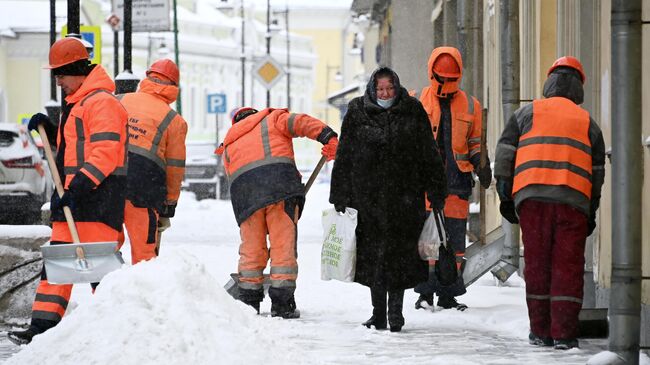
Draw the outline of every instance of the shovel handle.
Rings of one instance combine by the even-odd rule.
[[[45,153],[56,189],[56,190],[60,198],[64,195],[64,190],[52,151],[47,135],[43,126],[40,123],[37,128],[44,146]],[[74,243],[80,243],[79,237],[71,211],[68,206],[63,206],[63,211]]]
[[[326,157],[322,156],[311,175],[310,176],[305,186],[305,195],[307,194],[316,178],[323,166],[326,162]]]

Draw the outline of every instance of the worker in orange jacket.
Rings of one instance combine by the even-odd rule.
[[[218,153],[222,153],[224,164],[230,183],[231,201],[242,239],[238,269],[239,273],[239,299],[259,311],[264,296],[263,285],[263,273],[270,255],[271,262],[269,295],[272,301],[271,315],[286,318],[299,318],[299,312],[296,308],[294,296],[298,271],[297,256],[297,225],[305,200],[305,189],[295,165],[292,138],[297,137],[306,137],[323,143],[322,153],[329,161],[334,159],[338,142],[337,134],[323,122],[305,114],[294,114],[285,109],[268,108],[260,111],[250,108],[243,108],[234,113],[232,124]],[[270,242],[270,250],[265,240],[268,234]]]
[[[116,241],[123,222],[126,180],[126,138],[127,112],[113,94],[115,85],[101,65],[90,65],[88,52],[82,42],[75,38],[65,38],[53,43],[49,53],[49,67],[67,96],[58,127],[46,116],[40,113],[33,115],[27,128],[34,131],[40,125],[44,126],[50,139],[57,148],[56,163],[65,191],[61,198],[55,190],[51,200],[51,211],[52,229],[51,244],[63,244],[73,242],[63,212],[63,206],[70,207],[81,242],[97,242]],[[62,318],[66,310],[73,285],[53,285],[48,283],[44,270],[32,308],[32,320],[29,328],[24,331],[13,331],[8,333],[9,339],[18,344],[28,344],[37,335],[55,326]]]
[[[163,231],[170,226],[170,218],[174,216],[183,177],[186,156],[185,139],[187,132],[187,122],[177,113],[168,106],[176,100],[179,90],[179,69],[173,61],[166,59],[155,61],[146,72],[146,78],[141,81],[137,92],[118,96],[128,113],[128,166],[126,202],[124,216],[124,222],[130,238],[132,259],[133,264],[156,257],[159,237],[157,233]],[[124,233],[121,233],[119,239],[120,247],[124,241]]]
[[[459,50],[453,47],[438,47],[433,50],[428,61],[428,75],[431,85],[423,89],[419,97],[429,117],[434,137],[437,142],[446,170],[449,195],[445,202],[444,213],[449,242],[455,251],[458,279],[456,283],[445,288],[438,286],[437,290],[439,297],[437,305],[444,308],[467,309],[466,305],[457,302],[454,297],[465,293],[462,271],[464,267],[464,259],[469,198],[472,192],[473,182],[472,172],[476,173],[482,186],[487,189],[491,183],[492,175],[489,160],[482,169],[480,165],[481,154],[488,151],[481,151],[482,109],[479,101],[459,88],[462,76],[462,59]],[[423,300],[433,306],[433,292],[423,289],[431,286],[419,286],[415,288],[421,294],[416,304],[416,308],[421,308]],[[435,261],[430,261],[430,281],[435,271]]]
[[[586,239],[596,227],[596,213],[599,207],[605,172],[605,146],[602,131],[587,111],[580,107],[584,97],[583,85],[586,79],[581,63],[574,57],[567,56],[557,59],[548,71],[543,90],[544,99],[536,100],[516,110],[507,122],[497,145],[495,167],[501,214],[512,224],[520,223],[524,248],[526,296],[530,326],[529,340],[532,345],[553,346],[557,349],[569,349],[578,346],[578,318],[582,306]]]

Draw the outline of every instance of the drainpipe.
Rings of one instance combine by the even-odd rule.
[[[480,101],[483,101],[482,89],[482,55],[482,0],[458,0],[457,4],[458,38],[459,49],[463,59],[463,76],[461,82],[461,88],[469,94],[475,97]],[[484,232],[485,205],[485,190],[477,183],[473,190],[472,197],[472,202],[476,202],[476,196],[480,207],[479,219],[469,219],[469,232],[481,241],[481,244],[486,244]],[[483,118],[483,127],[486,128],[487,118]],[[482,148],[482,154],[487,154],[488,150]]]
[[[457,28],[458,48],[462,56],[464,69],[463,72],[463,77],[461,81],[461,88],[471,94],[474,95],[473,84],[476,76],[473,72],[472,63],[473,59],[471,56],[474,50],[470,46],[471,40],[472,42],[469,26],[471,16],[472,16],[473,1],[469,0],[458,0],[457,5]]]
[[[501,67],[503,118],[507,122],[520,105],[520,76],[519,23],[519,0],[505,0],[500,3]],[[519,225],[510,223],[504,219],[502,225],[506,237],[501,260],[490,272],[501,281],[504,282],[518,269],[520,256],[519,249]]]
[[[458,0],[457,7],[458,31],[458,43],[463,59],[464,71],[463,69],[462,89],[481,100],[483,99],[482,70],[483,48],[482,35],[482,0]]]
[[[444,45],[449,46],[458,47],[457,24],[456,18],[457,12],[457,0],[442,0],[443,2],[442,21],[443,19],[443,39]]]
[[[616,119],[616,128],[612,128],[612,266],[611,289],[609,312],[609,350],[616,353],[628,364],[639,364],[639,358],[641,297],[642,221],[641,223],[643,168],[641,140],[642,106],[642,68],[641,0],[613,0],[611,10],[611,45],[612,75],[611,96],[612,118]]]

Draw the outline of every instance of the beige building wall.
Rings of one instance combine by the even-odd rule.
[[[34,90],[39,88],[12,87],[8,99],[9,106],[8,110],[9,118],[8,122],[15,123],[18,119],[18,115],[25,113],[31,114],[41,112],[41,100],[34,98]],[[34,59],[10,59],[7,63],[8,69],[11,71],[7,73],[7,81],[8,85],[41,85],[41,72],[33,72],[44,66]]]
[[[484,25],[484,52],[483,57],[484,67],[483,71],[484,79],[484,94],[480,96],[483,108],[487,108],[488,110],[486,141],[491,161],[494,161],[494,152],[499,138],[505,124],[503,113],[503,107],[501,97],[501,59],[500,50],[501,40],[499,34],[499,21],[500,15],[498,11],[489,11],[489,7],[497,5],[494,2],[484,1],[484,5],[485,9],[483,17]],[[494,184],[486,191],[486,231],[489,232],[501,225],[502,219],[499,213],[499,199],[495,189]]]
[[[314,67],[314,86],[312,94],[312,115],[333,126],[336,130],[340,132],[340,121],[341,117],[338,109],[329,106],[326,101],[327,96],[343,88],[342,78],[343,70],[342,64],[345,45],[351,45],[351,35],[345,32],[347,24],[351,19],[348,8],[297,8],[291,9],[290,22],[290,31],[311,38],[313,51],[317,56]]]

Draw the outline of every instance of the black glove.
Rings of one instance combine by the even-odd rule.
[[[589,236],[592,234],[596,227],[596,224],[595,215],[590,215],[590,216],[587,223],[588,225],[588,232],[587,236]]]
[[[338,204],[334,204],[335,210],[340,213],[345,213],[346,207],[345,205]]]
[[[68,191],[73,195],[72,199],[77,200],[83,197],[89,193],[97,186],[87,175],[82,172],[77,172],[71,181],[68,187]]]
[[[427,193],[427,197],[431,206],[432,210],[436,210],[440,211],[444,210],[445,202],[446,198],[435,194]]]
[[[65,191],[63,196],[59,197],[59,194],[55,192],[52,197],[50,204],[50,211],[52,212],[57,210],[61,210],[64,206],[68,206],[73,212],[75,209],[75,205],[74,201],[73,196],[69,191]]]
[[[500,212],[502,216],[512,224],[518,224],[519,222],[514,203],[514,201],[510,200],[506,201],[501,201],[500,206]]]
[[[501,201],[511,201],[512,199],[512,190],[513,188],[512,181],[507,180],[504,178],[497,178],[497,182],[496,186],[497,192]]]
[[[491,183],[492,177],[492,171],[490,166],[488,162],[483,168],[479,168],[477,172],[476,173],[479,179],[481,185],[484,189],[488,189]]]
[[[31,117],[29,122],[28,125],[28,130],[32,131],[33,130],[39,131],[38,130],[38,126],[42,124],[50,124],[50,120],[49,117],[42,113],[36,113]]]
[[[175,209],[177,205],[178,204],[170,204],[164,203],[159,211],[159,215],[160,217],[169,218],[173,217],[175,213]]]

